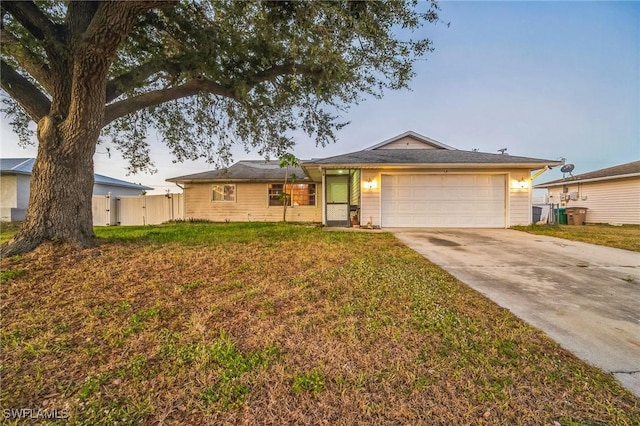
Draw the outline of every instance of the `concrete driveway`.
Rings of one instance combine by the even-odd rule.
[[[385,229],[392,232],[408,246],[440,266],[459,279],[524,320],[542,330],[561,345],[582,359],[614,375],[628,389],[640,397],[640,253],[503,229]]]

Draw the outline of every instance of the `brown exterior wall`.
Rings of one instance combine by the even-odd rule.
[[[283,206],[268,206],[268,183],[236,183],[236,202],[211,202],[212,183],[191,183],[184,186],[184,217],[188,219],[202,219],[214,221],[223,221],[227,220],[236,222],[259,221],[274,222],[283,220]],[[296,222],[322,222],[322,187],[321,183],[316,183],[316,206],[295,206],[287,208],[287,221]]]

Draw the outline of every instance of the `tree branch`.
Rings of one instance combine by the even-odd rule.
[[[97,7],[92,4],[75,6],[71,11],[80,22],[70,22],[72,61],[74,65],[73,86],[67,116],[76,119],[85,118],[82,112],[86,109],[87,99],[94,99],[96,85],[86,84],[91,80],[103,81],[98,85],[102,90],[96,99],[103,105],[106,100],[106,81],[108,74],[108,70],[121,44],[125,41],[136,22],[140,13],[159,4],[153,1],[146,2],[138,1],[111,1],[97,3]]]
[[[98,7],[98,2],[86,1],[70,1],[68,4],[65,20],[72,40],[78,40],[91,22],[95,14]]]
[[[161,65],[167,61],[166,57],[159,60],[156,59],[146,62],[131,70],[112,79],[107,83],[106,94],[106,103],[109,103],[124,93],[132,89],[139,87],[151,76],[166,69],[166,66]]]
[[[87,44],[99,49],[101,55],[110,58],[116,53],[118,47],[126,38],[133,27],[138,16],[146,10],[162,6],[173,5],[177,1],[134,1],[112,2],[100,2],[90,22],[87,26],[82,36],[83,40]]]
[[[10,96],[18,102],[36,123],[50,112],[51,102],[43,93],[24,77],[17,72],[8,64],[3,59],[0,64],[0,82],[2,89],[6,91]]]
[[[51,21],[33,1],[5,1],[3,3],[3,7],[30,33],[37,39],[43,41],[49,40],[53,42],[60,42],[60,35],[58,26]]]
[[[228,98],[235,98],[235,94],[234,90],[202,77],[198,77],[190,80],[179,86],[149,92],[108,105],[105,110],[103,125],[104,126],[117,119],[126,115],[149,107],[158,105],[169,101],[191,96],[204,92]]]
[[[103,125],[107,125],[114,120],[139,110],[160,104],[165,102],[191,96],[203,92],[229,98],[235,98],[235,93],[233,89],[201,76],[190,80],[179,86],[148,92],[144,94],[114,103],[106,107]],[[279,76],[297,74],[320,80],[323,72],[309,66],[297,64],[285,64],[274,66],[254,74],[249,80],[252,87],[262,82],[272,80]],[[146,67],[151,67],[148,62],[140,67],[150,74],[146,76],[154,74]],[[138,87],[132,81],[129,88]]]
[[[48,93],[52,93],[53,86],[50,80],[50,70],[47,64],[43,62],[41,56],[37,55],[25,46],[14,34],[3,28],[0,32],[0,37],[2,40],[2,52],[14,58],[17,63],[21,67],[34,78],[38,81],[38,82]]]
[[[292,64],[275,65],[257,73],[250,79],[252,83],[256,84],[274,79],[276,77],[284,75],[293,75],[297,74],[309,77],[315,80],[319,80],[323,74],[322,70],[316,69],[310,66],[299,64]]]

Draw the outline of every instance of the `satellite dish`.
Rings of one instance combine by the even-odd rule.
[[[560,170],[563,173],[571,173],[574,169],[575,168],[574,164],[566,164],[562,166]]]

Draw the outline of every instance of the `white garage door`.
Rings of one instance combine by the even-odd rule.
[[[505,175],[383,175],[381,189],[382,204],[381,213],[381,223],[383,227],[462,227],[471,228],[476,227],[501,228],[505,227]]]

